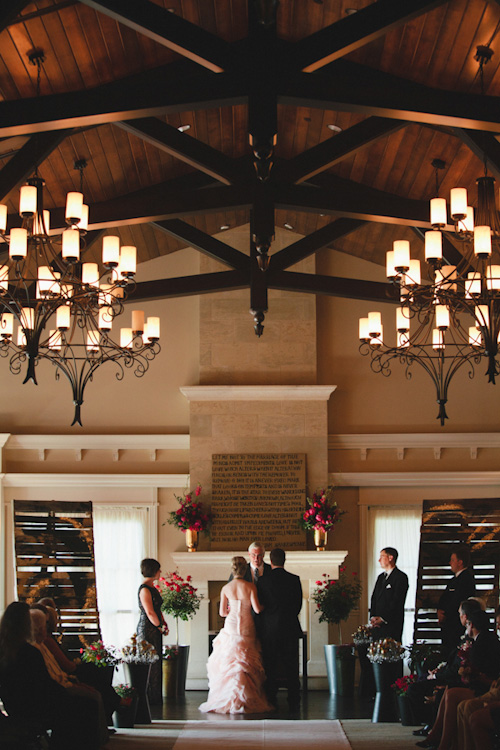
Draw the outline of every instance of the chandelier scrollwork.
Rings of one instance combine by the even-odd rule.
[[[158,317],[150,317],[145,321],[143,311],[133,309],[131,326],[121,329],[117,340],[113,331],[114,322],[124,313],[124,303],[135,286],[136,250],[135,246],[121,246],[119,236],[108,235],[103,238],[101,265],[87,257],[86,238],[88,223],[88,208],[83,201],[83,172],[87,161],[79,160],[74,164],[80,173],[80,191],[68,192],[66,204],[66,228],[58,235],[51,231],[49,213],[44,206],[44,182],[35,167],[35,173],[20,190],[19,213],[23,223],[7,232],[7,205],[0,204],[0,239],[5,249],[0,251],[0,356],[8,358],[11,373],[18,374],[25,370],[24,383],[31,381],[37,385],[37,367],[42,360],[49,360],[56,368],[56,378],[63,374],[71,384],[75,409],[73,424],[81,424],[81,409],[85,387],[99,367],[109,362],[116,364],[118,380],[123,379],[124,369],[132,369],[139,378],[149,369],[149,364],[159,353],[160,322]],[[39,55],[33,58],[38,67],[38,89],[43,56]]]

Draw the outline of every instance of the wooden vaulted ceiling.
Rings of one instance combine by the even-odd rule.
[[[500,0],[215,0],[2,0],[0,11],[0,201],[8,203],[10,227],[17,222],[18,189],[37,165],[45,181],[52,226],[62,227],[65,192],[80,185],[74,161],[85,158],[84,193],[91,212],[87,254],[97,254],[103,232],[119,232],[123,244],[136,244],[140,262],[190,246],[223,262],[228,270],[177,279],[160,279],[138,285],[133,297],[143,299],[249,287],[252,309],[266,311],[268,287],[375,300],[392,298],[389,284],[296,273],[286,269],[316,251],[329,247],[382,264],[394,238],[410,238],[414,251],[421,252],[423,231],[428,227],[428,200],[435,192],[434,158],[446,162],[439,174],[439,191],[444,197],[453,185],[467,186],[474,204],[476,179],[482,172],[485,153],[490,174],[500,178],[500,49],[485,66],[483,91],[479,82],[476,46],[487,45],[495,52],[500,26]],[[251,258],[213,237],[223,226],[234,227],[251,221]],[[274,254],[272,241],[276,226],[291,226],[305,238]],[[37,97],[37,70],[28,59],[33,50],[42,50],[45,58]],[[460,256],[451,233],[445,247],[451,263]],[[268,270],[260,270],[256,258],[269,252]]]

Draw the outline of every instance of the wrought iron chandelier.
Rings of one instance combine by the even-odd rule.
[[[422,282],[420,260],[410,258],[410,243],[405,240],[394,241],[393,250],[387,252],[386,265],[387,277],[398,287],[400,304],[396,311],[396,345],[385,345],[380,312],[372,312],[359,323],[360,353],[371,357],[371,369],[386,376],[391,374],[391,362],[396,361],[405,366],[407,378],[411,378],[412,366],[416,364],[423,368],[433,381],[439,406],[438,418],[444,426],[449,385],[456,372],[465,366],[470,378],[474,378],[474,366],[486,360],[486,373],[489,382],[494,383],[500,372],[499,352],[500,338],[500,219],[495,200],[494,178],[487,174],[486,156],[484,162],[484,175],[477,179],[477,208],[469,207],[466,188],[453,188],[450,193],[449,211],[452,227],[448,224],[446,199],[434,197],[430,203],[430,222],[433,228],[425,233],[425,260],[427,264],[426,277]],[[453,227],[455,237],[461,241],[462,258],[457,265],[448,264],[443,255],[442,230]],[[480,64],[481,82],[483,65],[492,57],[490,47],[478,47],[476,58]],[[445,166],[440,160],[433,160],[437,179],[437,170]]]
[[[75,410],[73,424],[81,424],[81,409],[86,385],[100,366],[109,362],[115,363],[117,380],[124,378],[125,369],[132,369],[137,377],[143,376],[159,352],[160,322],[158,317],[150,317],[145,321],[143,311],[133,309],[131,325],[120,329],[119,344],[113,332],[114,320],[124,313],[124,302],[135,285],[136,261],[136,247],[120,245],[120,237],[108,235],[103,238],[102,265],[85,260],[85,237],[88,225],[88,208],[83,202],[83,170],[86,164],[84,159],[74,163],[80,174],[80,191],[68,192],[66,204],[66,227],[58,237],[51,233],[49,212],[44,208],[44,181],[39,175],[37,166],[34,174],[20,190],[19,212],[23,225],[13,227],[7,236],[7,206],[0,203],[0,238],[8,248],[8,259],[0,260],[0,355],[8,359],[11,373],[17,374],[25,370],[24,384],[30,380],[37,385],[37,367],[41,361],[47,360],[54,365],[56,380],[63,374],[70,382]],[[40,92],[40,73],[44,53],[38,51],[30,56],[30,61],[38,67],[37,96]]]

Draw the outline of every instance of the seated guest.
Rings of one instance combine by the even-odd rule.
[[[491,709],[500,710],[500,678],[492,683],[489,690],[478,698],[469,699],[461,702],[458,707],[457,719],[458,733],[458,750],[493,750],[492,734],[495,728]],[[495,614],[497,632],[500,632],[500,607],[498,607]]]
[[[93,727],[97,737],[98,746],[105,744],[109,737],[106,725],[105,714],[102,699],[98,691],[93,688],[78,681],[76,677],[71,677],[58,665],[56,660],[44,644],[46,636],[46,617],[42,611],[32,608],[30,612],[32,623],[32,634],[33,644],[41,653],[48,672],[51,678],[65,689],[70,695],[79,699],[80,710],[85,716],[85,723]]]
[[[96,750],[100,746],[95,743],[87,726],[81,723],[78,703],[58,684],[50,678],[41,653],[28,641],[31,637],[31,623],[29,606],[23,602],[12,602],[6,609],[0,622],[0,697],[9,716],[25,725],[33,724],[34,729],[51,730],[51,750]]]
[[[427,721],[427,726],[422,730],[416,730],[413,734],[421,736],[427,735],[436,716],[442,691],[445,686],[454,687],[462,687],[462,682],[457,670],[461,665],[459,649],[453,648],[446,661],[436,668],[428,671],[428,674],[417,682],[410,685],[407,692],[407,697],[410,701],[413,713],[417,720],[422,722]],[[459,608],[459,615],[460,621],[464,628],[470,614],[480,609],[481,605],[477,599],[471,598],[461,602]]]
[[[466,623],[466,631],[473,642],[468,649],[463,649],[461,654],[462,666],[458,669],[463,683],[463,687],[446,688],[440,704],[437,717],[432,729],[425,740],[416,744],[421,747],[434,748],[445,750],[455,746],[458,732],[457,721],[457,707],[463,701],[484,694],[493,681],[500,676],[500,642],[495,634],[489,630],[489,618],[485,611],[479,610],[472,613]]]

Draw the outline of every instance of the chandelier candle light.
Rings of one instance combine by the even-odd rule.
[[[359,322],[360,353],[371,356],[371,369],[386,376],[390,375],[390,362],[395,359],[405,366],[407,378],[411,377],[411,366],[415,363],[421,366],[433,380],[439,406],[438,418],[443,426],[447,416],[445,408],[450,380],[465,365],[470,379],[474,376],[474,366],[485,360],[488,380],[492,384],[500,373],[499,351],[500,335],[500,216],[496,206],[494,178],[487,173],[487,158],[484,154],[484,175],[477,179],[477,207],[475,211],[468,203],[467,189],[459,186],[450,190],[449,225],[447,201],[438,195],[430,201],[430,223],[433,228],[425,233],[425,259],[427,266],[427,278],[422,282],[420,260],[410,258],[410,243],[405,240],[396,240],[386,258],[386,276],[398,287],[400,304],[396,311],[396,346],[385,345],[382,320],[380,312],[371,312]],[[449,263],[443,250],[443,231],[450,231],[461,246],[460,259],[456,264]],[[483,68],[494,53],[488,46],[479,46],[476,52],[482,91],[484,91]],[[432,163],[436,176],[436,196],[438,170],[445,168],[445,162],[435,158]]]
[[[425,233],[425,258],[427,265],[427,280],[421,281],[420,260],[410,258],[410,243],[405,240],[394,241],[393,250],[387,252],[386,266],[387,276],[399,289],[400,305],[396,311],[396,346],[385,345],[382,318],[380,312],[371,312],[359,321],[360,352],[364,355],[370,354],[372,370],[390,376],[390,362],[395,359],[405,366],[407,378],[411,377],[410,367],[416,362],[430,375],[435,385],[441,425],[445,423],[449,384],[455,373],[465,364],[470,378],[474,377],[474,366],[485,360],[487,380],[493,384],[500,371],[498,357],[500,338],[500,262],[498,247],[500,240],[500,223],[494,200],[493,177],[485,176],[478,179],[478,208],[475,215],[484,223],[474,225],[473,210],[467,204],[467,194],[465,188],[455,188],[451,191],[450,214],[455,230],[454,236],[462,241],[463,257],[455,266],[447,263],[443,255],[443,230],[446,225],[446,200],[437,197],[431,201],[431,222],[433,229]]]
[[[104,236],[101,265],[86,259],[85,237],[88,226],[88,207],[84,202],[82,188],[85,160],[77,160],[74,167],[80,172],[80,191],[70,191],[67,196],[65,215],[67,225],[56,242],[55,233],[51,231],[49,213],[44,207],[44,180],[36,172],[20,190],[19,212],[23,225],[13,227],[7,235],[7,205],[0,205],[0,239],[8,248],[8,257],[0,258],[0,355],[8,358],[11,372],[18,375],[26,366],[24,382],[37,383],[37,368],[41,360],[47,360],[55,366],[56,380],[64,373],[71,385],[75,410],[73,424],[81,424],[80,412],[86,385],[98,367],[107,362],[114,362],[118,369],[117,380],[124,378],[124,368],[134,368],[134,375],[141,377],[149,368],[149,362],[159,354],[160,322],[158,317],[150,317],[145,321],[143,311],[133,310],[130,327],[121,328],[119,343],[114,339],[113,326],[116,318],[124,312],[124,303],[135,285],[136,261],[136,247],[120,245],[119,236]],[[29,58],[38,67],[38,89],[43,55],[39,52]]]

